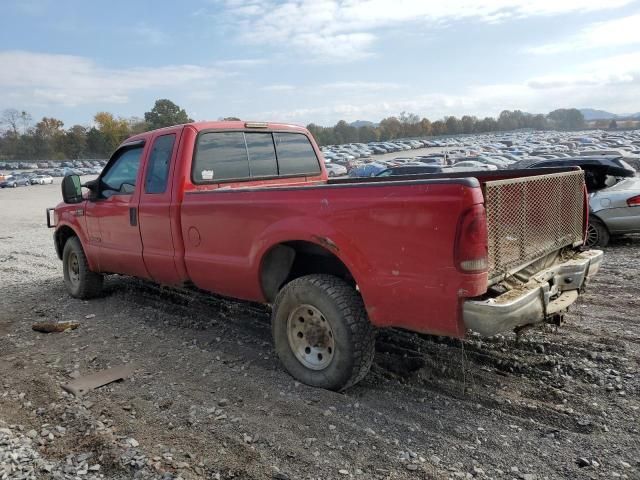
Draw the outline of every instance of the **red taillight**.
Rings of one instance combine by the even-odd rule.
[[[483,205],[477,204],[464,212],[459,221],[454,251],[456,267],[461,271],[467,273],[479,273],[487,271],[488,267],[488,245],[486,213]]]
[[[638,195],[627,199],[627,205],[630,206],[640,206],[640,195]]]

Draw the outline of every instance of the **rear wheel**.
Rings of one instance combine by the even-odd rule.
[[[101,293],[103,284],[103,275],[94,272],[90,270],[87,259],[80,242],[77,237],[71,237],[65,244],[63,251],[63,264],[64,282],[71,296],[82,299],[87,299],[95,297]]]
[[[279,293],[273,306],[272,329],[276,351],[282,363],[292,376],[308,385],[333,390],[344,390],[362,380],[369,371],[375,352],[375,330],[367,317],[362,299],[356,290],[342,279],[329,275],[308,275],[294,280],[286,285]]]
[[[602,247],[606,247],[608,244],[610,239],[610,235],[607,228],[602,221],[597,218],[593,216],[589,216],[589,224],[587,232],[587,236],[585,241],[585,245],[589,247],[599,246]]]

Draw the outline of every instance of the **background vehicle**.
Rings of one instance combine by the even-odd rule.
[[[583,172],[576,168],[565,169],[462,173],[352,179],[328,179],[320,152],[306,129],[289,125],[233,121],[192,123],[148,132],[131,137],[118,148],[98,178],[84,185],[90,192],[83,197],[79,177],[70,175],[62,181],[63,202],[54,209],[54,245],[63,265],[64,282],[71,296],[88,299],[100,293],[105,272],[129,275],[167,285],[195,287],[229,297],[272,304],[272,330],[276,352],[286,369],[297,379],[317,387],[342,390],[360,381],[370,368],[375,350],[375,327],[397,327],[419,332],[460,337],[469,329],[488,335],[543,321],[557,321],[600,267],[602,251],[581,249],[586,226]],[[515,188],[529,199],[525,205],[511,194]],[[554,224],[551,235],[538,224]],[[549,191],[558,193],[549,202]]]
[[[458,171],[492,171],[499,169],[494,165],[488,164],[476,161],[462,161],[460,162],[456,162],[451,168]]]
[[[14,188],[20,186],[27,186],[31,185],[29,176],[23,175],[15,175],[6,177],[4,181],[0,182],[0,188],[5,188],[9,187]]]
[[[29,180],[32,185],[36,184],[40,185],[49,184],[53,184],[53,180],[52,176],[48,175],[37,175]]]
[[[349,171],[349,177],[369,177],[374,176],[380,172],[388,167],[382,163],[372,162],[359,165]]]
[[[326,164],[325,167],[327,171],[328,176],[331,177],[347,175],[347,168],[341,165],[335,164]]]
[[[377,177],[382,177],[402,175],[410,175],[432,173],[442,173],[444,169],[440,166],[423,164],[424,165],[407,164],[409,165],[404,165],[393,167],[383,170],[376,174]]]
[[[606,246],[612,236],[636,233],[640,233],[640,178],[636,177],[635,169],[628,164],[622,157],[616,157],[596,156],[565,159],[557,159],[534,162],[527,168],[555,167],[567,165],[577,166],[585,170],[585,183],[590,196],[589,225],[586,241],[587,246]]]

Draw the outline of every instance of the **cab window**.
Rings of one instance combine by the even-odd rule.
[[[193,178],[196,183],[211,182],[233,179],[242,179],[250,176],[249,164],[243,132],[213,132],[202,134],[199,138],[193,168]]]
[[[315,174],[320,173],[320,167],[318,159],[309,140],[306,135],[295,133],[274,133],[274,137],[280,175]]]
[[[155,194],[164,193],[166,189],[170,164],[176,135],[174,134],[159,136],[154,142],[149,158],[145,181],[145,193],[150,194]]]
[[[114,194],[131,194],[135,191],[136,180],[140,164],[140,160],[143,149],[140,145],[139,147],[131,148],[124,150],[111,165],[108,170],[101,178],[101,189],[103,196],[108,197]]]
[[[245,133],[246,144],[249,160],[251,177],[256,177],[273,176],[278,175],[278,168],[273,139],[271,133]]]

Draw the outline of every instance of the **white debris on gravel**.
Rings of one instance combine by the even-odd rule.
[[[80,476],[87,480],[96,480],[104,477],[97,473],[100,469],[100,464],[90,464],[86,455],[68,455],[65,461],[50,461],[43,458],[34,446],[33,431],[29,431],[26,435],[21,432],[13,425],[7,425],[0,423],[0,476],[1,480],[36,480],[44,477],[58,479],[74,479]]]

